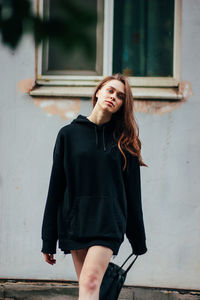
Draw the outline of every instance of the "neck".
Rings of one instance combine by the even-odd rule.
[[[92,112],[88,117],[87,117],[90,121],[97,124],[98,125],[100,125],[106,123],[110,121],[112,116],[112,113],[109,113],[109,114],[98,110],[97,112],[94,108]]]

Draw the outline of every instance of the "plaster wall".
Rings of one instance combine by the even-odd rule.
[[[182,11],[182,51],[181,56],[182,80],[188,80],[192,87],[192,95],[188,100],[178,104],[156,101],[135,101],[135,114],[140,130],[140,136],[142,143],[142,157],[149,167],[141,167],[143,211],[146,231],[148,252],[140,257],[129,272],[125,283],[129,285],[194,289],[199,289],[200,283],[200,237],[199,233],[200,223],[199,181],[200,177],[200,136],[199,132],[200,124],[199,114],[200,110],[199,94],[200,45],[199,35],[200,23],[200,2],[196,0],[183,0]],[[89,115],[92,109],[91,102],[78,99],[35,99],[25,93],[34,79],[35,64],[34,59],[34,46],[31,37],[24,37],[17,50],[13,51],[0,44],[0,166],[0,278],[54,279],[77,280],[71,255],[64,257],[59,250],[56,255],[57,263],[53,267],[44,262],[41,250],[41,224],[46,198],[52,162],[53,148],[58,130],[63,126],[70,123],[78,114]],[[126,238],[113,262],[121,264],[132,250]]]

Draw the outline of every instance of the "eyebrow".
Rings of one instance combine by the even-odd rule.
[[[125,97],[125,93],[124,93],[120,91],[117,91],[120,93],[124,95]],[[107,86],[113,88],[115,91],[116,89],[116,88],[112,86]]]

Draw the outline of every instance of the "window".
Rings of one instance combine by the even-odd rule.
[[[56,95],[56,86],[63,85],[63,93],[61,92],[60,96],[75,96],[77,90],[77,96],[90,96],[94,86],[105,76],[118,72],[122,73],[129,77],[129,81],[133,89],[133,93],[136,98],[153,98],[180,99],[181,97],[177,92],[180,79],[181,9],[181,0],[87,0],[83,1],[79,0],[72,0],[85,9],[89,8],[94,13],[96,21],[91,29],[86,29],[92,41],[94,52],[93,58],[89,58],[85,56],[83,49],[79,46],[69,54],[55,46],[50,40],[39,47],[38,52],[37,77],[37,83],[41,86],[30,93],[33,95],[42,95],[42,90],[47,90],[47,86],[51,87]],[[47,0],[40,0],[40,12],[43,16],[51,18],[56,14],[62,15],[62,11],[59,11],[59,1]]]

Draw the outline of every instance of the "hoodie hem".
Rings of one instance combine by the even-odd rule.
[[[112,241],[99,240],[95,240],[88,242],[80,242],[72,240],[65,240],[59,247],[59,249],[65,253],[63,254],[71,254],[70,250],[76,250],[88,248],[92,246],[98,245],[105,246],[109,248],[113,251],[113,255],[117,255],[122,242]]]

